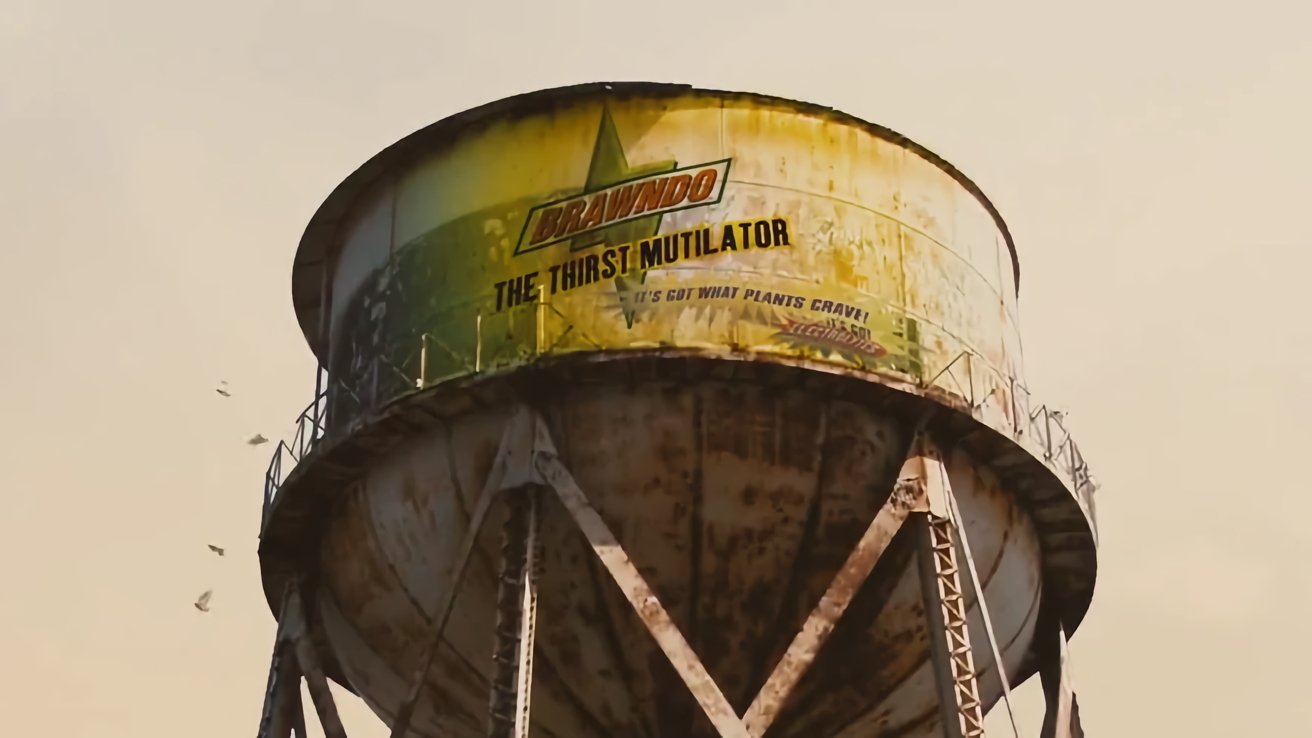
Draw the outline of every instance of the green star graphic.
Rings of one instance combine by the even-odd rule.
[[[677,168],[677,162],[671,159],[632,167],[628,162],[614,122],[608,110],[604,108],[583,194],[602,190],[617,183],[639,177],[671,171]],[[570,240],[571,253],[598,245],[613,246],[637,242],[654,236],[658,233],[662,216],[658,213],[576,236]],[[623,296],[629,289],[629,278],[621,274],[614,280],[628,328],[633,326],[635,310],[623,302]],[[646,271],[639,271],[635,282],[640,285],[645,281]]]

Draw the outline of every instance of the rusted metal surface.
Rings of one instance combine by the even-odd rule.
[[[508,493],[504,500],[509,510],[502,531],[501,567],[496,618],[496,645],[493,656],[495,666],[489,710],[489,738],[527,738],[530,718],[536,629],[537,583],[541,556],[539,531],[541,490],[534,486]]]
[[[558,393],[543,410],[570,470],[641,573],[737,712],[745,712],[894,486],[908,441],[904,417],[806,392],[755,389],[743,384],[594,386]],[[392,719],[441,600],[442,572],[451,571],[477,490],[484,486],[510,406],[497,405],[455,415],[380,457],[331,518],[320,565],[334,601],[320,613],[330,644],[351,685],[386,719]],[[558,502],[543,509],[544,549],[533,716],[542,736],[715,735],[663,654],[587,548]],[[861,725],[912,726],[934,711],[933,681],[920,679],[929,655],[911,549],[895,540],[794,692],[768,736],[840,735]],[[948,463],[990,600],[1002,593],[993,618],[1010,671],[1016,669],[1029,644],[1041,562],[1032,524],[987,472],[962,452]],[[497,535],[480,537],[441,652],[421,694],[413,735],[476,735],[488,694]],[[1001,685],[982,680],[986,702],[997,699]]]
[[[508,476],[521,474],[514,466],[525,466],[528,460],[522,457],[532,448],[523,435],[523,426],[508,424],[496,457],[472,515],[450,578],[443,593],[437,621],[430,636],[426,640],[420,665],[411,680],[412,686],[394,719],[391,738],[402,738],[407,730],[415,706],[419,700],[435,658],[444,641],[445,631],[480,535],[483,531],[483,525],[497,493],[501,492]]]
[[[965,602],[965,594],[957,555],[956,532],[950,520],[931,511],[918,520],[922,542],[920,559],[927,614],[930,625],[930,643],[940,694],[939,704],[945,738],[980,738],[983,734],[984,707],[981,702],[973,649]]]
[[[907,486],[900,477],[891,496],[881,509],[855,548],[772,672],[744,716],[744,721],[753,738],[760,738],[774,721],[798,682],[814,660],[841,617],[912,510],[924,504],[923,492],[918,485]]]
[[[309,230],[332,243],[331,350],[317,353],[347,393],[367,405],[400,373],[411,387],[450,382],[491,369],[521,367],[575,352],[639,350],[657,345],[693,349],[727,349],[795,357],[857,370],[871,381],[907,380],[966,398],[993,427],[1010,427],[1015,383],[1025,384],[1019,344],[1009,235],[981,194],[946,164],[898,135],[818,107],[756,96],[655,85],[551,92],[499,106],[505,120],[469,115],[444,138],[428,136],[387,160],[385,177],[353,192],[353,202]],[[604,217],[603,194],[634,177],[657,177],[667,166],[714,174],[715,196],[633,211],[652,215]],[[544,207],[593,193],[597,223],[572,236],[533,241]],[[669,259],[639,256],[651,238],[689,240],[695,230],[705,248]],[[617,271],[579,282],[565,278],[599,255]],[[725,234],[756,232],[750,224],[784,235],[739,246]],[[334,403],[340,417],[350,420],[354,402]]]
[[[539,462],[539,468],[545,480],[557,492],[564,506],[645,626],[685,683],[692,695],[722,738],[752,738],[717,685],[646,581],[554,453],[546,453]]]
[[[1079,715],[1078,702],[1075,695],[1069,662],[1068,645],[1064,631],[1059,626],[1049,639],[1055,652],[1041,675],[1046,699],[1046,711],[1039,738],[1084,738],[1085,735]]]
[[[954,495],[949,494],[947,498],[949,517],[954,524],[954,533],[960,548],[960,553],[966,565],[965,571],[969,576],[967,585],[975,598],[983,625],[983,635],[988,644],[990,654],[993,658],[994,665],[1003,663],[995,632],[989,612],[987,600],[983,595],[979,574],[968,537],[960,527],[961,513]],[[1010,680],[1004,670],[998,670],[1004,704],[1014,736],[1019,738],[1020,734],[1011,700]]]
[[[905,468],[925,486],[926,510],[915,520],[920,544],[917,554],[921,573],[921,583],[930,635],[931,655],[940,696],[939,705],[944,738],[978,738],[983,735],[984,708],[981,702],[966,602],[966,583],[972,581],[961,576],[958,550],[963,533],[953,521],[958,519],[951,482],[940,450],[928,437],[921,435],[914,442]],[[991,639],[991,626],[984,603],[977,603],[980,609]],[[1004,696],[1007,682],[1003,674]]]
[[[365,264],[369,256],[342,256],[344,240],[337,236],[349,224],[366,233],[388,234],[396,225],[393,211],[386,207],[361,207],[361,201],[372,192],[394,186],[422,155],[444,149],[453,141],[467,141],[490,128],[532,117],[560,117],[572,110],[605,100],[627,102],[637,99],[648,101],[654,109],[685,108],[688,100],[702,100],[707,107],[731,110],[742,107],[771,110],[781,115],[835,124],[904,150],[931,165],[904,199],[908,210],[917,215],[916,224],[921,231],[936,234],[948,225],[946,215],[934,206],[933,197],[949,184],[972,198],[972,210],[978,210],[977,217],[993,222],[1002,255],[981,264],[1001,276],[1013,299],[1019,283],[1019,265],[1011,235],[1000,214],[978,186],[944,159],[896,132],[824,106],[756,94],[695,89],[685,85],[646,83],[594,83],[534,92],[501,100],[450,117],[402,139],[367,162],[336,188],[308,224],[297,253],[293,274],[293,299],[305,336],[323,363],[327,363],[326,339],[318,331],[323,306],[323,270],[330,264],[333,271],[361,272],[355,268],[341,270],[339,264]],[[888,212],[892,203],[874,200],[869,193],[858,190],[849,199]],[[862,172],[850,167],[839,180],[856,181]],[[996,248],[992,240],[978,248]],[[350,241],[345,241],[345,251],[351,251]]]
[[[290,725],[286,719],[286,711],[283,701],[285,693],[283,686],[288,676],[288,649],[285,634],[290,622],[289,618],[280,621],[274,641],[267,680],[264,700],[257,734],[258,738],[286,738],[290,731]]]
[[[301,591],[299,587],[290,589],[282,618],[288,623],[287,638],[294,650],[298,670],[303,676],[325,738],[346,738],[346,734],[309,632]]]
[[[299,686],[300,676],[295,664],[295,655],[292,651],[292,644],[283,635],[283,629],[280,624],[278,637],[274,645],[264,704],[257,734],[257,738],[288,738],[297,724],[297,712],[301,710]]]

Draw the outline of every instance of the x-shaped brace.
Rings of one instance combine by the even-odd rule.
[[[459,552],[449,588],[445,591],[435,627],[407,696],[392,725],[391,738],[403,738],[448,620],[480,531],[497,494],[517,489],[546,487],[553,490],[602,563],[722,738],[762,738],[886,549],[911,514],[924,513],[934,518],[949,519],[947,478],[936,450],[923,434],[917,434],[892,493],[876,515],[744,715],[738,715],[650,587],[557,454],[546,423],[532,410],[523,406],[508,425]],[[521,677],[521,688],[527,689],[529,682]]]

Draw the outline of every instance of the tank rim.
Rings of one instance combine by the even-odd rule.
[[[322,364],[326,361],[326,344],[319,335],[322,281],[332,269],[341,244],[336,237],[340,225],[359,196],[377,180],[400,166],[413,151],[429,147],[454,133],[494,117],[519,117],[592,96],[645,96],[658,99],[690,94],[746,100],[767,107],[783,108],[857,127],[917,154],[953,178],[979,201],[993,218],[1005,240],[1011,257],[1015,290],[1019,295],[1020,271],[1018,255],[1011,232],[997,208],[976,183],[941,156],[913,140],[889,128],[824,105],[760,93],[710,89],[687,84],[629,81],[625,82],[592,82],[537,90],[509,96],[447,116],[409,134],[375,154],[339,183],[319,206],[303,232],[294,257],[292,272],[292,300],[297,319],[308,345]]]

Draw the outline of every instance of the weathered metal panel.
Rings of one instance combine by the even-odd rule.
[[[391,258],[393,207],[389,189],[389,196],[375,197],[357,204],[350,216],[350,225],[344,230],[339,255],[332,271],[331,294],[343,296],[354,295],[367,288],[366,281],[382,273]],[[344,316],[349,315],[352,302],[346,299],[331,301],[330,324],[334,330],[339,326]]]
[[[625,95],[583,98],[465,127],[440,142],[413,149],[361,198],[360,216],[342,226],[344,247],[335,284],[331,371],[364,391],[372,379],[362,374],[359,357],[385,356],[394,366],[412,365],[426,334],[438,344],[427,356],[433,382],[579,351],[636,349],[655,346],[744,349],[816,360],[901,380],[926,381],[964,351],[973,353],[996,374],[1016,380],[1020,361],[1002,335],[1014,320],[1003,307],[1013,286],[1010,246],[988,208],[960,179],[910,145],[838,116],[732,94],[694,92],[656,97]]]
[[[704,382],[690,386],[662,383],[563,390],[540,404],[569,468],[737,711],[745,710],[893,486],[909,440],[903,421],[856,404],[742,384]],[[387,719],[405,691],[396,674],[410,674],[468,516],[500,437],[507,411],[497,407],[470,413],[394,449],[338,507],[329,524],[320,561],[331,604],[322,614],[329,640],[352,685]],[[543,521],[545,563],[540,582],[534,714],[535,734],[566,736],[712,736],[673,670],[555,502]],[[880,561],[770,731],[771,736],[838,736],[858,725],[903,729],[933,717],[936,694],[925,667],[928,651],[920,592],[908,538],[899,537]],[[968,455],[958,451],[948,464],[1003,652],[1013,674],[1029,645],[1036,611],[1040,558],[1033,523]],[[495,526],[490,526],[457,603],[444,648],[420,702],[441,715],[452,735],[467,735],[486,704],[487,668],[496,599],[490,569],[497,547]],[[986,705],[1002,694],[989,657],[980,655]]]

